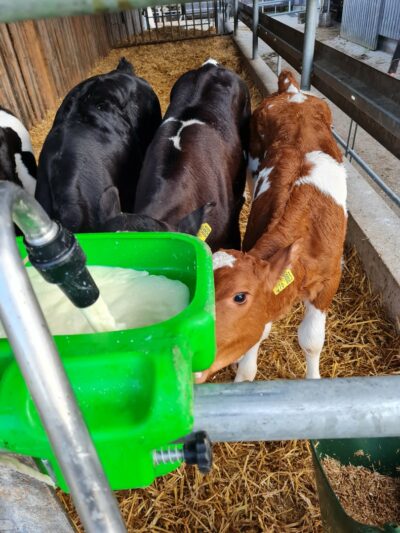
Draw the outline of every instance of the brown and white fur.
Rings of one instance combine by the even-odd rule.
[[[341,154],[331,133],[332,117],[328,105],[317,97],[302,93],[291,72],[285,71],[279,76],[279,91],[265,99],[252,115],[250,147],[251,190],[253,199],[242,251],[226,250],[216,252],[213,257],[216,295],[217,331],[217,357],[210,369],[196,375],[197,382],[202,382],[218,370],[238,361],[238,368],[235,381],[254,380],[257,369],[257,355],[260,344],[269,334],[272,324],[289,313],[293,305],[300,300],[305,303],[305,315],[298,331],[298,340],[306,358],[307,378],[319,378],[319,358],[324,343],[326,313],[337,290],[341,275],[341,261],[347,221],[346,204],[346,174]],[[291,268],[295,280],[276,296],[273,289],[286,268]]]

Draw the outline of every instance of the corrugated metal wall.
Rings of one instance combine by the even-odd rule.
[[[379,32],[380,35],[393,39],[400,39],[400,0],[385,0],[385,2],[381,25]]]
[[[376,49],[379,35],[393,39],[400,39],[400,0],[344,0],[341,30],[340,32],[341,36],[351,41],[371,49]]]
[[[342,21],[340,33],[342,37],[370,49],[376,49],[378,41],[380,22],[383,9],[383,4],[382,0],[345,0],[343,10]]]

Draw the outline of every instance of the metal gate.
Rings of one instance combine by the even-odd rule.
[[[113,47],[119,47],[196,38],[230,33],[232,28],[229,22],[231,15],[231,4],[229,0],[203,0],[205,1],[169,4],[125,11],[114,14],[110,14],[106,16]]]

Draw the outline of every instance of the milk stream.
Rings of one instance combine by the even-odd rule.
[[[116,321],[111,313],[109,308],[104,300],[101,295],[100,295],[96,302],[92,305],[86,308],[81,308],[80,310],[88,322],[94,332],[114,331],[118,329],[125,329],[123,324],[117,325]]]
[[[89,270],[100,291],[100,297],[93,305],[85,309],[79,309],[74,306],[57,286],[46,282],[34,268],[26,267],[27,271],[50,330],[53,335],[67,335],[111,331],[136,328],[150,325],[169,319],[182,311],[189,304],[189,291],[186,285],[176,280],[172,280],[163,276],[152,276],[147,272],[124,268],[90,266]],[[6,336],[0,322],[0,338]]]

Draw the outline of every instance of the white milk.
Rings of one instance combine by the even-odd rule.
[[[52,334],[57,335],[66,335],[82,333],[93,333],[93,331],[108,331],[141,327],[166,320],[181,312],[189,304],[189,290],[183,283],[160,276],[149,275],[148,272],[123,268],[94,266],[88,268],[100,290],[101,298],[92,306],[86,309],[84,314],[70,302],[57,286],[46,282],[34,268],[27,266],[27,271]],[[6,337],[5,333],[0,322],[0,337]]]

